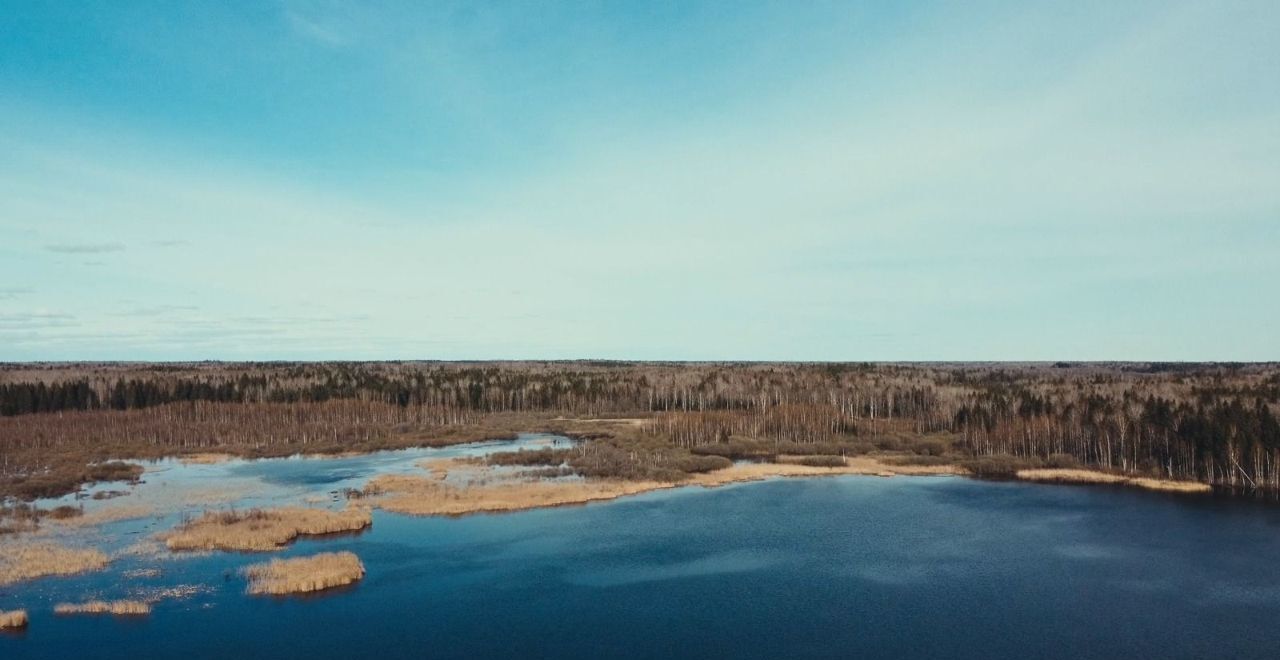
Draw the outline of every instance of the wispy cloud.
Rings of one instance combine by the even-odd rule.
[[[67,327],[76,325],[76,317],[69,313],[38,310],[31,312],[0,313],[0,330],[28,330],[48,328]]]
[[[294,8],[286,8],[284,14],[286,21],[296,33],[308,39],[326,46],[335,47],[347,45],[351,39],[350,35],[336,25],[332,19],[319,19],[308,16],[298,9]]]
[[[125,250],[125,245],[118,242],[109,242],[105,243],[64,243],[48,244],[43,247],[50,252],[66,254],[95,254],[117,252]]]
[[[179,305],[164,304],[158,305],[134,307],[130,309],[111,313],[110,315],[118,317],[141,318],[146,318],[163,316],[188,312],[197,311],[199,307],[188,305]]]
[[[27,287],[0,287],[0,300],[11,300],[23,295],[34,293],[34,289]]]

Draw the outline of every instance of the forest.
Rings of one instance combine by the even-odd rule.
[[[577,465],[591,465],[591,475],[645,476],[647,470],[696,472],[717,464],[697,457],[769,459],[783,453],[819,456],[874,453],[898,461],[952,461],[980,475],[997,476],[1023,467],[1080,466],[1135,475],[1191,480],[1235,489],[1280,490],[1280,364],[1098,363],[675,363],[576,361],[564,362],[183,363],[179,364],[55,363],[0,365],[0,494],[26,498],[68,492],[94,477],[94,466],[113,459],[151,458],[217,451],[249,456],[325,453],[449,443],[541,430],[573,431],[568,420],[626,418],[636,423],[594,429]]]

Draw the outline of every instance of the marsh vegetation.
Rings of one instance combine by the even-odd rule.
[[[91,548],[69,548],[49,542],[36,542],[21,540],[0,542],[0,586],[45,576],[70,575],[104,569],[110,561],[109,557],[99,550]]]
[[[372,524],[372,513],[367,507],[352,506],[340,511],[298,507],[286,507],[271,509],[232,510],[208,512],[170,532],[165,539],[166,547],[176,551],[211,550],[266,552],[280,549],[300,536],[312,536],[359,531]]]
[[[281,595],[310,593],[352,584],[362,579],[365,573],[364,565],[354,553],[344,551],[324,553],[310,556],[285,559],[274,559],[268,562],[248,566],[242,571],[249,580],[248,592],[257,595]]]
[[[145,602],[132,600],[117,600],[115,601],[90,601],[82,603],[60,603],[54,606],[54,613],[60,615],[75,615],[84,614],[95,615],[106,614],[114,616],[143,616],[151,614],[151,605]]]
[[[10,611],[0,611],[0,629],[11,629],[9,630],[24,628],[28,625],[28,615],[26,610],[12,610]]]

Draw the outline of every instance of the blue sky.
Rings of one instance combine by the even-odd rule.
[[[358,3],[288,2],[8,2],[0,22],[0,360],[526,358],[874,360],[1276,360],[1280,352],[1280,2],[784,2]]]

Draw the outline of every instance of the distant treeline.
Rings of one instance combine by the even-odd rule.
[[[92,384],[86,378],[77,381],[54,383],[19,383],[0,385],[0,415],[9,416],[39,413],[108,409],[119,410],[139,409],[169,403],[198,401],[243,403],[252,401],[247,395],[251,390],[236,382],[211,383],[182,380],[169,384],[138,380],[118,381],[112,385]]]
[[[180,402],[263,403],[324,402],[334,400],[372,401],[402,406],[442,406],[482,412],[513,412],[578,410],[596,412],[744,410],[826,397],[826,379],[838,378],[847,367],[822,366],[813,374],[790,367],[734,369],[731,365],[686,371],[677,366],[607,367],[587,365],[558,368],[427,366],[418,369],[378,363],[369,365],[340,363],[277,368],[262,366],[253,374],[230,370],[187,374],[164,369],[111,378],[110,373],[76,377],[64,373],[50,383],[41,378],[14,382],[0,370],[0,416],[79,410],[133,410]],[[850,412],[855,405],[867,414],[906,416],[918,414],[932,407],[928,386],[894,387],[847,391],[839,405]]]
[[[527,413],[545,416],[643,416],[645,436],[685,452],[715,446],[764,442],[893,450],[895,438],[935,438],[935,445],[973,457],[1009,457],[1031,461],[1071,461],[1108,469],[1234,486],[1280,488],[1280,366],[1273,364],[844,364],[533,362],[485,363],[388,362],[152,365],[5,365],[0,370],[0,471],[47,459],[52,448],[93,441],[96,428],[110,429],[117,442],[141,434],[151,448],[216,447],[221,437],[242,444],[370,441],[376,435],[451,428],[461,420],[473,425],[496,413]],[[47,413],[96,416],[92,424],[37,420]]]

